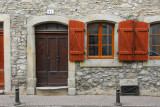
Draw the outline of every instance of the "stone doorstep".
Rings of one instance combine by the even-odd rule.
[[[0,90],[0,95],[3,95],[4,94],[4,90]]]
[[[64,89],[68,89],[68,86],[60,86],[58,87],[36,87],[36,90],[51,90]]]

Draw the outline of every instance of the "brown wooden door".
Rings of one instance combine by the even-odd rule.
[[[4,48],[3,35],[3,31],[0,31],[0,89],[4,89]]]
[[[67,85],[68,71],[68,35],[66,34],[59,34],[53,33],[51,34],[36,34],[36,63],[37,61],[36,68],[37,82],[37,86],[65,86]]]

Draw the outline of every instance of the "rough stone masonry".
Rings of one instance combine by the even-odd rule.
[[[0,14],[6,14],[10,15],[10,25],[11,55],[11,75],[12,85],[13,91],[15,81],[19,81],[21,89],[25,94],[27,82],[26,84],[27,76],[26,78],[27,72],[27,41],[27,35],[28,37],[27,30],[27,19],[33,16],[40,16],[47,15],[47,9],[54,9],[55,15],[63,16],[73,20],[78,20],[92,14],[107,14],[112,15],[119,16],[127,20],[134,19],[138,20],[138,17],[147,16],[156,16],[160,15],[160,0],[0,0]],[[78,61],[76,64],[76,88],[77,94],[115,94],[115,90],[119,83],[119,79],[137,79],[140,87],[140,95],[160,95],[160,66],[152,67],[143,67],[142,62],[135,62],[131,63],[125,62],[122,67],[80,67]]]

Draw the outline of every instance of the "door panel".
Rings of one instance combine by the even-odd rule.
[[[37,52],[37,86],[65,86],[67,85],[68,71],[68,38],[67,34],[41,34],[39,37],[37,33],[36,41],[37,39],[37,46],[36,44]],[[43,50],[40,48],[44,48],[43,51],[44,52],[40,52]],[[46,54],[41,54],[44,53]]]
[[[66,38],[63,38],[59,39],[59,59],[60,57],[59,64],[59,69],[60,73],[62,71],[66,71],[64,72],[68,71],[68,53],[67,55],[68,49],[68,39]],[[64,66],[61,66],[62,65]]]
[[[57,53],[58,47],[57,45],[59,44],[57,44],[58,40],[57,38],[48,38],[48,63],[49,67],[48,71],[51,72],[57,72],[58,68],[57,64],[58,65],[57,61],[57,57],[58,51]]]
[[[55,36],[49,35],[48,36],[48,46],[49,54],[50,58],[48,62],[50,66],[48,70],[49,71],[48,74],[48,86],[63,86],[67,85],[68,69],[68,46],[67,35],[62,35],[58,34],[60,35],[53,35]],[[56,66],[56,68],[53,67]],[[52,69],[53,68],[55,69]],[[64,72],[61,72],[62,71]]]
[[[3,35],[0,35],[0,89],[4,89],[4,48]]]
[[[46,49],[47,51],[46,46],[46,39],[45,35],[39,35],[38,37],[37,35],[36,42],[36,68],[37,82],[37,86],[43,86],[47,85],[47,74],[46,70],[47,72],[47,67],[45,66],[47,66],[46,62],[47,64],[46,59],[46,52],[47,54]]]

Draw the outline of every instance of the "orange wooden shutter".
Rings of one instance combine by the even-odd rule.
[[[119,33],[118,46],[119,44],[118,51],[118,59],[121,61],[131,61],[132,59],[132,45],[133,29],[133,20],[127,20],[129,21],[124,21],[119,23]]]
[[[118,57],[120,61],[147,61],[148,59],[148,23],[131,20],[127,20],[129,21],[124,21],[119,23],[119,40]]]
[[[3,35],[3,31],[0,31],[0,89],[4,89],[4,48]]]
[[[147,61],[148,59],[148,23],[143,22],[135,21],[135,33],[134,48],[134,59],[132,60],[137,61]]]
[[[82,22],[71,20],[69,22],[69,60],[72,61],[83,61],[84,59],[84,23]]]

